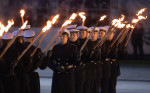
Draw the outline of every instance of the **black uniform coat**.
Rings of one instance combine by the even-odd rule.
[[[29,72],[30,84],[30,93],[40,93],[40,81],[38,72],[34,71],[39,67],[40,61],[40,57],[39,57],[41,53],[41,49],[39,48],[38,48],[34,55],[31,59],[31,61],[29,70],[28,74]],[[32,45],[29,51],[31,52],[28,54],[29,56],[31,53],[35,48],[36,47]],[[25,42],[24,45],[26,47],[31,43],[29,42]]]
[[[4,90],[5,93],[17,93],[19,92],[18,87],[19,89],[19,83],[18,81],[15,73],[11,71],[12,63],[13,65],[13,60],[15,60],[18,55],[17,55],[16,51],[15,51],[13,46],[11,46],[6,52],[0,62],[1,79],[3,84]],[[5,49],[6,45],[5,42],[2,47],[0,49],[0,53]]]
[[[78,55],[78,61],[75,65],[75,75],[74,73],[75,79],[75,93],[83,93],[83,86],[85,78],[85,70],[84,69],[85,65],[82,63],[86,63],[84,61],[86,60],[84,60],[86,55],[85,54],[83,51],[81,58],[80,56],[79,58],[79,54]],[[78,53],[79,53],[80,50],[80,45],[78,44],[80,44],[79,40],[74,41],[76,42],[69,41],[70,43],[76,45],[77,47]]]
[[[21,61],[20,59],[15,69],[16,74],[19,81],[19,88],[20,86],[19,90],[20,92],[18,93],[30,93],[30,81],[28,73],[30,69],[31,65],[30,66],[31,60],[29,57],[30,51],[30,50],[26,52],[28,53],[24,53],[26,54],[21,58]],[[20,43],[20,42],[16,40],[15,44],[14,44],[16,52],[18,52],[20,55],[25,48],[26,48],[23,43]]]
[[[76,46],[69,43],[69,42],[63,45],[61,44],[60,43],[55,46],[54,47],[52,52],[52,56],[50,58],[49,67],[54,71],[52,81],[52,89],[51,93],[74,93],[74,68],[72,67],[68,67],[74,65],[77,61],[77,48]]]

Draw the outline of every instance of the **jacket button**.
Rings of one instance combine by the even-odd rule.
[[[58,64],[60,64],[59,62]]]
[[[60,74],[60,72],[57,73]]]
[[[68,65],[68,63],[65,64]]]
[[[57,59],[60,60],[60,58]]]
[[[112,65],[112,62],[111,63]]]

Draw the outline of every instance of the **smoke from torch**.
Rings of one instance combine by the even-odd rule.
[[[86,19],[85,12],[80,12],[79,15],[82,19],[82,26],[84,26],[85,20]]]

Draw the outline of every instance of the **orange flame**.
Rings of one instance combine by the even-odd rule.
[[[74,12],[69,19],[70,20],[66,20],[62,26],[63,27],[69,25],[67,24],[71,24],[71,23],[77,16],[76,12],[75,14]]]
[[[100,21],[104,20],[107,16],[105,15],[101,17],[100,20]]]
[[[52,23],[53,25],[59,17],[59,14],[58,14],[53,18]]]
[[[123,22],[125,17],[124,15],[121,15],[121,18],[117,19],[115,19],[112,21],[112,25],[114,25],[116,27],[121,24],[122,20]],[[122,23],[121,28],[123,25]]]
[[[13,18],[12,20],[8,20],[8,24],[5,28],[5,32],[9,32],[8,31],[10,28],[14,23]]]
[[[142,14],[146,9],[147,8],[142,8],[144,9],[139,10],[137,14],[136,15],[138,16]]]
[[[44,32],[51,28],[52,24],[52,22],[51,21],[47,21],[47,25],[41,30]]]
[[[68,25],[69,23],[70,25],[72,21],[70,20],[66,20],[62,26],[63,26],[63,27]]]
[[[25,10],[21,9],[20,11],[21,17],[23,17],[25,13]]]
[[[74,12],[69,19],[72,20],[74,20],[77,16],[76,12],[75,14]]]
[[[121,28],[122,28],[126,25],[124,24],[120,24],[116,27]]]
[[[26,26],[28,22],[29,21],[25,21],[25,22],[21,27],[21,29],[24,29]]]
[[[147,19],[147,15],[146,17],[142,16],[138,16],[139,21],[140,20],[145,19]]]
[[[5,30],[5,26],[2,24],[1,23],[0,30],[0,36],[2,36]]]
[[[84,22],[86,18],[85,13],[86,12],[80,12],[79,15],[82,19],[83,23]]]
[[[139,20],[140,19],[132,19],[132,23],[137,23]]]

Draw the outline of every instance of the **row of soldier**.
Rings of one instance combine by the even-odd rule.
[[[88,37],[93,28],[93,27],[88,28],[85,26],[69,25],[65,30],[60,37],[60,43],[56,44],[53,49],[48,51],[44,56],[40,48],[36,52],[32,58],[30,55],[36,47],[32,46],[22,58],[18,63],[16,67],[13,70],[13,66],[15,63],[16,59],[22,52],[32,41],[34,37],[35,32],[29,29],[31,28],[27,26],[18,36],[14,43],[0,60],[0,93],[40,93],[40,83],[39,74],[35,71],[38,67],[43,70],[47,67],[53,70],[52,84],[51,93],[108,93],[116,93],[116,88],[117,78],[120,74],[120,70],[118,60],[117,60],[122,54],[123,42],[118,46],[113,47],[109,48],[109,46],[112,42],[114,37],[114,33],[111,34],[103,45],[93,50],[94,47],[105,34],[108,29],[108,26],[104,27],[96,27],[94,31],[91,35],[90,39],[82,51],[81,50],[82,55],[80,55],[80,49]],[[11,39],[16,35],[17,31],[12,32],[14,33],[5,33],[2,37],[2,41],[3,43],[0,49],[0,52],[2,52]]]

